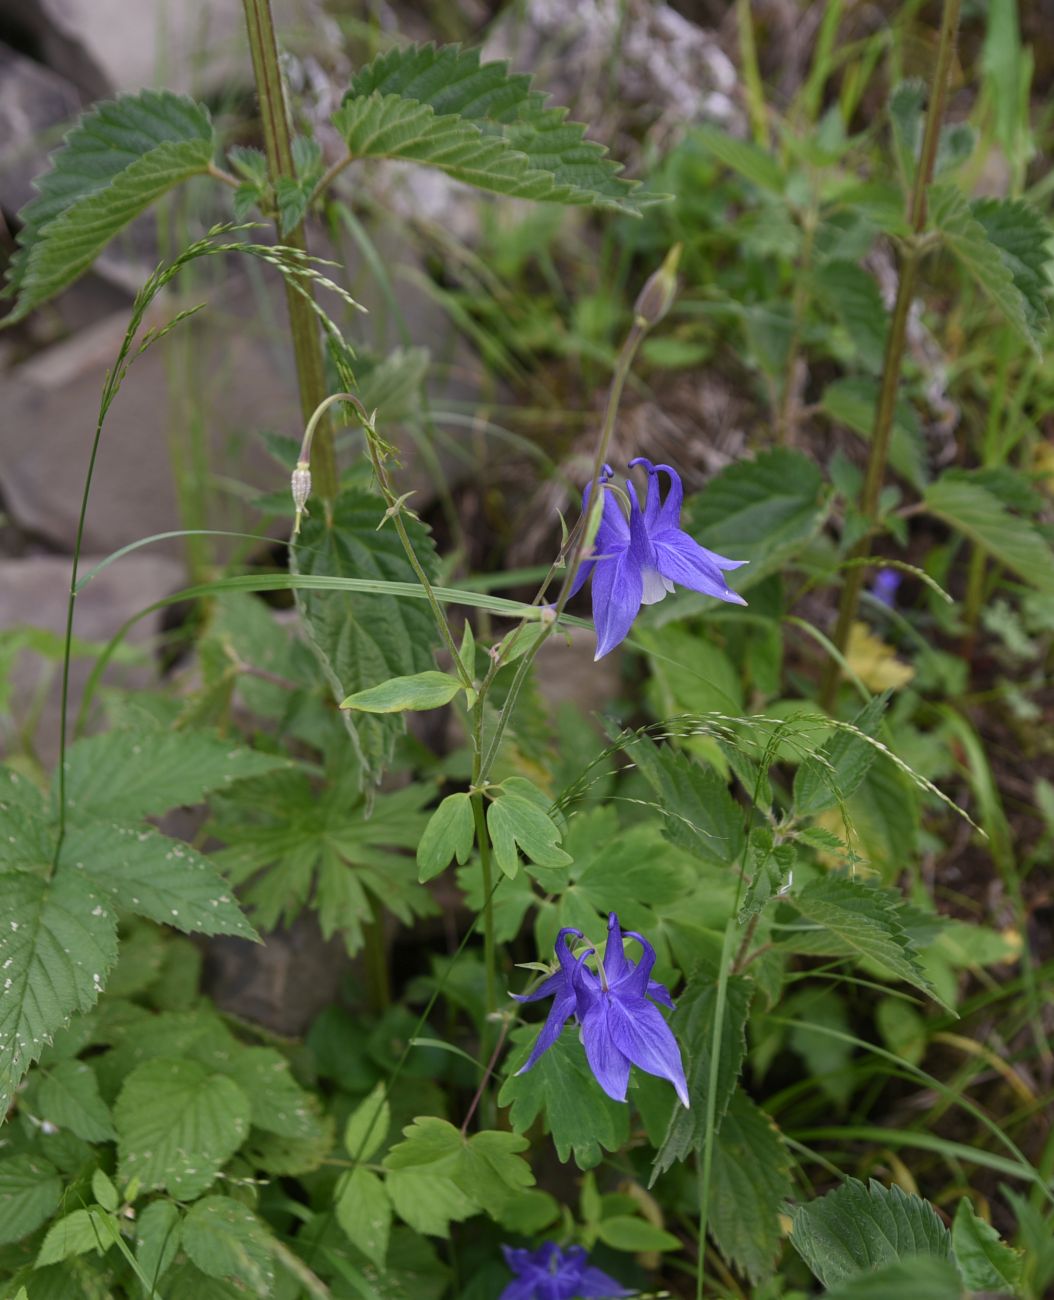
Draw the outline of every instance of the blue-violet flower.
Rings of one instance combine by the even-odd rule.
[[[670,467],[637,456],[629,466],[643,465],[649,475],[645,506],[641,508],[633,483],[626,481],[630,505],[628,521],[612,491],[605,491],[601,519],[590,557],[580,564],[568,595],[574,595],[592,574],[592,604],[597,637],[596,660],[608,653],[626,637],[642,604],[658,603],[677,584],[731,603],[746,604],[745,600],[729,588],[722,572],[740,567],[745,561],[733,561],[706,549],[680,528],[683,489],[679,474]],[[664,472],[671,480],[664,499],[661,495],[659,477]],[[601,488],[614,476],[611,467],[605,464],[600,480]],[[588,508],[588,487],[583,499],[583,514]]]
[[[584,963],[596,949],[588,948],[576,958],[571,950],[570,937],[582,938],[581,932],[570,927],[560,930],[555,943],[559,969],[530,994],[516,997],[518,1001],[531,1002],[553,996],[553,1004],[521,1074],[532,1068],[542,1054],[554,1044],[568,1019],[577,1017],[589,1067],[605,1093],[616,1101],[626,1101],[631,1064],[671,1082],[685,1108],[690,1105],[681,1054],[674,1035],[654,1002],[674,1007],[667,988],[650,978],[656,959],[654,947],[640,934],[630,931],[627,936],[637,940],[642,949],[641,959],[634,964],[625,955],[621,928],[616,913],[610,913],[604,959],[595,975]]]
[[[547,1242],[534,1251],[503,1246],[506,1262],[516,1277],[502,1292],[498,1300],[613,1300],[638,1294],[625,1288],[602,1271],[589,1265],[586,1250],[578,1245],[562,1249],[552,1242]]]

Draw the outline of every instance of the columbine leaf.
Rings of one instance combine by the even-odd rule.
[[[935,991],[925,976],[915,948],[906,933],[898,914],[902,901],[894,891],[848,878],[831,877],[812,882],[800,894],[787,898],[803,916],[818,927],[785,933],[778,946],[799,953],[851,956],[874,963],[885,972],[910,984],[936,998]]]
[[[427,602],[382,595],[365,595],[343,591],[302,591],[296,597],[308,632],[338,702],[355,693],[398,676],[414,675],[432,669],[432,654],[437,634]],[[383,514],[383,502],[362,491],[346,491],[336,501],[332,526],[328,526],[320,511],[306,519],[298,544],[291,552],[291,566],[296,573],[415,582],[416,578],[394,529],[376,529]],[[389,761],[395,742],[406,726],[400,717],[370,716],[347,711],[342,715],[355,741],[368,778],[375,781]],[[424,526],[407,517],[405,524],[420,563],[434,580],[436,561],[431,540]]]
[[[499,797],[493,800],[487,809],[487,825],[493,845],[495,858],[501,870],[510,878],[516,874],[519,863],[517,848],[531,861],[542,868],[558,868],[571,864],[572,858],[559,847],[560,831],[547,812],[548,802],[535,787],[522,778],[507,778]]]
[[[26,1237],[49,1219],[59,1204],[62,1196],[63,1184],[55,1167],[46,1160],[36,1155],[23,1154],[0,1160],[0,1245],[15,1243]]]
[[[1011,513],[997,496],[979,483],[957,476],[946,475],[926,488],[923,500],[926,509],[969,538],[999,562],[1042,591],[1054,594],[1054,552],[1030,521]]]
[[[795,1209],[789,1240],[819,1280],[828,1287],[864,1272],[922,1255],[945,1260],[951,1253],[951,1236],[930,1203],[895,1186],[887,1188],[873,1180],[867,1185],[851,1177],[843,1185],[819,1199]]]
[[[239,1148],[249,1129],[250,1103],[241,1088],[222,1074],[212,1074],[196,1061],[160,1056],[137,1067],[126,1080],[115,1107],[121,1180],[137,1177],[144,1190],[163,1186],[179,1199],[192,1199],[206,1190],[231,1155]]]
[[[820,751],[801,764],[795,775],[793,790],[794,809],[797,816],[814,816],[845,801],[859,788],[879,752],[865,737],[873,738],[879,728],[888,696],[875,696],[853,719],[854,732],[839,728]]]
[[[79,823],[91,819],[129,821],[148,815],[161,814],[175,806],[199,804],[207,792],[224,788],[236,780],[291,766],[288,759],[256,752],[205,731],[167,731],[159,729],[118,729],[79,741],[71,747],[67,760],[67,809],[70,819]]]
[[[206,108],[182,96],[149,90],[96,105],[67,136],[65,143],[52,157],[52,169],[37,181],[38,195],[22,210],[18,252],[12,262],[6,293],[17,294],[16,307],[4,323],[11,324],[69,284],[87,269],[106,243],[156,198],[182,180],[207,171],[215,149],[214,133]]]
[[[147,826],[129,827],[101,823],[71,828],[63,844],[63,861],[72,869],[80,870],[109,894],[115,906],[189,933],[228,934],[248,939],[258,938],[230,893],[230,888],[209,860],[183,842],[164,836]]]
[[[517,1028],[511,1036],[515,1049],[510,1058],[510,1072],[499,1093],[499,1105],[509,1106],[509,1121],[516,1132],[525,1133],[541,1113],[552,1137],[559,1159],[566,1162],[572,1153],[580,1170],[592,1168],[601,1162],[603,1150],[614,1151],[620,1149],[628,1138],[628,1107],[614,1102],[603,1093],[589,1069],[582,1049],[571,1033],[564,1034],[523,1076],[515,1073],[525,1062],[538,1031],[534,1025]]]
[[[715,1142],[712,1176],[710,1232],[724,1257],[755,1284],[770,1276],[782,1244],[781,1209],[792,1190],[789,1156],[774,1121],[739,1090],[733,1096]]]
[[[714,1028],[717,1005],[717,984],[711,977],[694,976],[679,997],[670,1025],[687,1056],[686,1075],[691,1108],[678,1107],[674,1109],[664,1141],[655,1158],[651,1181],[675,1163],[701,1149],[706,1136]],[[749,981],[739,976],[732,976],[728,979],[719,1045],[719,1057],[714,1115],[714,1132],[718,1133],[735,1090],[746,1048],[745,1030],[753,989]]]
[[[66,1060],[58,1063],[48,1070],[40,1086],[38,1104],[41,1116],[62,1129],[67,1129],[86,1141],[97,1142],[113,1140],[115,1135],[109,1109],[100,1095],[97,1078],[91,1066],[82,1061]]]
[[[387,1172],[386,1187],[396,1213],[417,1232],[447,1238],[450,1234],[450,1222],[463,1220],[481,1212],[481,1208],[475,1200],[460,1189],[448,1176],[430,1169],[406,1168]]]
[[[584,127],[566,120],[566,110],[546,107],[544,95],[531,91],[529,77],[509,74],[505,62],[480,63],[479,52],[454,46],[410,45],[384,53],[358,72],[333,120],[355,158],[393,158],[435,166],[452,177],[483,189],[523,198],[602,207],[636,215],[643,204],[653,202],[660,196],[637,194],[637,183],[619,178],[620,167],[606,157],[606,149],[584,137]]]
[[[952,1226],[952,1245],[955,1260],[966,1286],[975,1291],[1010,1292],[1016,1296],[1022,1279],[1024,1262],[1022,1254],[1002,1241],[997,1231],[975,1213],[968,1198],[963,1197],[958,1206]]]
[[[444,870],[455,855],[459,864],[466,863],[472,851],[475,829],[470,797],[467,793],[460,792],[446,797],[433,812],[421,837],[417,850],[417,860],[420,882],[426,882]]]
[[[349,696],[341,703],[340,708],[376,714],[396,713],[439,708],[449,703],[462,687],[461,682],[452,675],[432,670],[409,676],[397,677]]]
[[[238,1279],[252,1294],[263,1296],[270,1294],[274,1279],[272,1239],[269,1232],[246,1205],[229,1197],[214,1195],[200,1200],[192,1206],[183,1223],[182,1244],[188,1256],[202,1272],[212,1277]]]
[[[344,1180],[336,1196],[335,1211],[337,1220],[355,1246],[376,1266],[383,1269],[388,1249],[392,1217],[391,1202],[381,1178],[368,1170],[360,1167],[353,1170]]]
[[[16,1086],[31,1062],[38,1058],[54,1032],[63,1026],[74,1011],[89,1011],[95,1003],[117,955],[116,923],[102,892],[68,871],[59,871],[51,881],[27,874],[0,875],[0,1112],[5,1114]]]

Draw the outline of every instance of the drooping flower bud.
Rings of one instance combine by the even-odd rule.
[[[293,535],[297,536],[300,530],[301,518],[306,512],[306,503],[310,495],[312,483],[309,462],[299,459],[291,477],[291,491],[295,512]]]
[[[660,268],[649,277],[638,296],[634,308],[634,314],[636,321],[648,328],[655,326],[665,317],[675,298],[678,286],[676,274],[683,246],[679,243],[671,248]]]

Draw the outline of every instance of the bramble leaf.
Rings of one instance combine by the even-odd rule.
[[[182,1245],[188,1256],[202,1272],[212,1277],[237,1279],[253,1294],[263,1296],[270,1294],[274,1279],[274,1264],[270,1233],[246,1205],[227,1196],[213,1195],[196,1202],[187,1213],[182,1229]]]
[[[121,1235],[115,1217],[98,1209],[78,1209],[56,1221],[45,1236],[36,1260],[36,1268],[56,1263],[70,1256],[96,1250],[101,1254],[115,1244]]]
[[[61,1129],[67,1129],[86,1141],[99,1142],[113,1140],[115,1135],[109,1109],[100,1095],[97,1078],[90,1065],[83,1061],[64,1060],[49,1068],[40,1086],[38,1101],[41,1116]]]
[[[0,1246],[15,1243],[28,1236],[49,1219],[61,1201],[63,1184],[58,1172],[50,1162],[37,1155],[21,1154],[0,1160]]]

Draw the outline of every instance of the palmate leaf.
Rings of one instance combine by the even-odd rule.
[[[432,653],[438,637],[427,602],[339,591],[298,590],[296,599],[309,635],[338,703],[356,692],[381,684],[393,677],[414,675],[433,669]],[[305,521],[298,544],[290,551],[290,565],[294,573],[415,582],[415,574],[392,527],[377,529],[385,511],[381,499],[356,489],[342,493],[336,503],[331,526],[318,512]],[[353,737],[367,777],[375,782],[390,759],[393,747],[406,725],[400,716],[372,715],[346,711],[342,715]],[[404,521],[419,562],[433,581],[436,573],[435,550],[425,527],[408,518]]]
[[[3,323],[13,323],[73,281],[86,270],[106,243],[156,198],[182,180],[207,171],[215,149],[214,133],[206,108],[183,96],[147,90],[96,105],[69,134],[63,146],[52,157],[52,169],[37,182],[38,194],[20,213],[19,249],[12,261],[5,293],[17,295],[16,307]]]
[[[50,880],[26,873],[0,874],[0,1109],[0,1116],[7,1112],[14,1090],[31,1062],[38,1058],[54,1033],[66,1023],[73,1012],[92,1009],[117,955],[116,922],[104,893],[74,873],[62,869]]]
[[[619,177],[620,166],[606,157],[606,148],[585,138],[584,126],[566,120],[566,110],[546,106],[546,96],[530,90],[530,77],[509,74],[505,62],[480,63],[479,52],[454,46],[412,45],[380,55],[357,74],[333,120],[355,158],[393,158],[438,167],[453,178],[489,191],[529,199],[606,208],[637,215],[641,207],[662,196],[639,194],[637,183]]]

